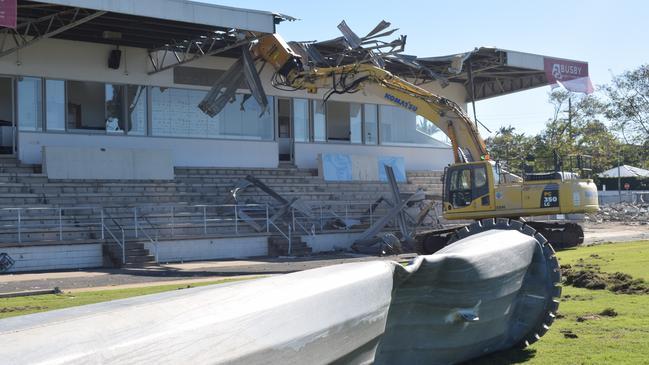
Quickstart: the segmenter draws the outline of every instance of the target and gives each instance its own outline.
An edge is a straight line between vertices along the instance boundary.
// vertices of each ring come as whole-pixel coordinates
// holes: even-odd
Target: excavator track
[[[560,250],[577,246],[584,242],[584,233],[582,227],[575,223],[561,223],[539,222],[535,222],[526,222],[526,224],[532,227],[544,236],[551,244],[555,249]]]
[[[572,223],[539,222],[529,221],[524,223],[531,227],[544,236],[554,249],[559,250],[575,247],[583,243],[584,239],[584,233],[583,228],[578,224]],[[457,226],[451,228],[421,232],[416,238],[416,243],[415,252],[426,255],[434,253],[451,243],[456,232],[465,226]]]

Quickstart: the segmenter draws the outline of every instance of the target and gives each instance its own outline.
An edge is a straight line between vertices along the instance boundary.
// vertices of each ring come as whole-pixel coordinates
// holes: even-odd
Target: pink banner
[[[17,0],[0,0],[0,27],[14,28],[15,30],[17,23]]]
[[[546,77],[552,88],[563,86],[569,91],[586,93],[588,94],[592,93],[594,89],[588,74],[588,63],[544,57],[544,66]]]

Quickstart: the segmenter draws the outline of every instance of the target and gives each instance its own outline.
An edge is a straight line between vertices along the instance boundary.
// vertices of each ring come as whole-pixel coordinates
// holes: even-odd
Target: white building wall
[[[264,256],[268,255],[268,236],[251,236],[249,237],[237,237],[209,239],[164,241],[158,242],[157,257],[159,262],[176,262],[233,258],[240,258]],[[156,255],[156,247],[151,243],[145,243],[146,247],[152,255]]]
[[[101,267],[103,263],[101,243],[96,244],[58,245],[47,245],[23,246],[0,248],[0,253],[7,253],[15,262],[9,272],[37,271],[46,270],[72,269],[91,268]]]
[[[256,167],[275,168],[278,164],[278,147],[276,142],[272,141],[261,142],[257,141],[225,140],[178,138],[156,137],[136,137],[70,133],[50,133],[22,132],[20,136],[19,157],[22,162],[32,164],[40,164],[42,160],[42,146],[71,146],[105,148],[109,149],[132,148],[171,151],[174,166],[189,167],[219,166],[224,167]]]
[[[349,250],[354,242],[363,235],[363,232],[355,232],[353,233],[341,233],[321,234],[313,236],[307,235],[302,236],[302,240],[310,247],[314,253],[329,252],[339,250]]]
[[[320,143],[296,143],[295,148],[295,161],[297,166],[301,168],[309,168],[314,169],[318,167],[318,156],[323,153],[331,153],[376,156],[399,156],[404,157],[406,170],[443,170],[445,166],[452,162],[453,158],[451,148],[412,147],[375,145],[358,145],[342,144]]]
[[[107,68],[107,57],[115,46],[53,39],[48,38],[9,56],[0,58],[0,75],[13,75],[32,76],[59,79],[145,85],[206,90],[209,88],[173,83],[173,70],[148,75],[151,68],[146,50],[122,46],[122,61],[119,71]],[[19,158],[26,163],[41,163],[41,147],[45,145],[102,146],[114,148],[134,148],[171,149],[176,166],[277,167],[278,149],[276,142],[268,142],[233,140],[171,138],[157,137],[132,137],[85,134],[81,133],[67,134],[20,132],[18,138]],[[320,144],[309,145],[296,144],[297,166],[313,168],[317,165],[316,157],[318,153],[344,150],[348,153],[379,155],[404,156],[408,169],[439,168],[452,160],[451,153],[442,149],[409,147]],[[323,100],[326,89],[314,94],[276,90],[270,83],[272,71],[267,67],[261,77],[268,95]],[[460,85],[452,84],[442,89],[437,82],[424,85],[427,89],[439,93],[465,107],[466,90]],[[393,105],[382,96],[360,92],[355,94],[333,95],[330,100]],[[215,57],[207,57],[188,64],[191,66],[225,70],[234,60]]]

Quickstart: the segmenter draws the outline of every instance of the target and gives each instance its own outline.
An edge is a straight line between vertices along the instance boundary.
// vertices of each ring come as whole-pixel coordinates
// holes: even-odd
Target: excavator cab
[[[444,174],[444,193],[443,197],[444,215],[450,215],[459,214],[469,212],[474,212],[494,209],[494,176],[492,166],[489,161],[482,161],[478,162],[458,164],[447,167]]]

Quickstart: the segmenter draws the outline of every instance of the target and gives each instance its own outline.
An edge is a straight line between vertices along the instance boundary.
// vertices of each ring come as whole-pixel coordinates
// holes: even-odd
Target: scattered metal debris
[[[414,251],[416,243],[414,237],[417,227],[424,222],[433,208],[435,203],[432,201],[425,203],[422,208],[413,207],[416,212],[414,217],[408,213],[408,208],[416,202],[423,202],[426,197],[423,191],[419,190],[402,200],[398,185],[392,167],[386,165],[384,166],[392,192],[393,203],[382,197],[374,203],[374,207],[383,202],[388,203],[391,207],[390,211],[372,225],[356,240],[352,246],[353,250],[360,253],[383,255],[401,253],[404,249],[411,252]],[[400,235],[399,245],[394,244],[394,239],[387,239],[385,234],[380,234],[391,220],[396,220]],[[391,234],[391,237],[397,238],[394,234]],[[435,219],[439,224],[439,218]]]
[[[3,252],[4,253],[0,253],[0,273],[8,271],[15,263],[15,261],[8,254]]]
[[[623,202],[613,204],[601,205],[598,212],[585,215],[585,220],[595,223],[612,222],[618,222],[630,224],[634,224],[649,225],[649,203],[633,203]]]

